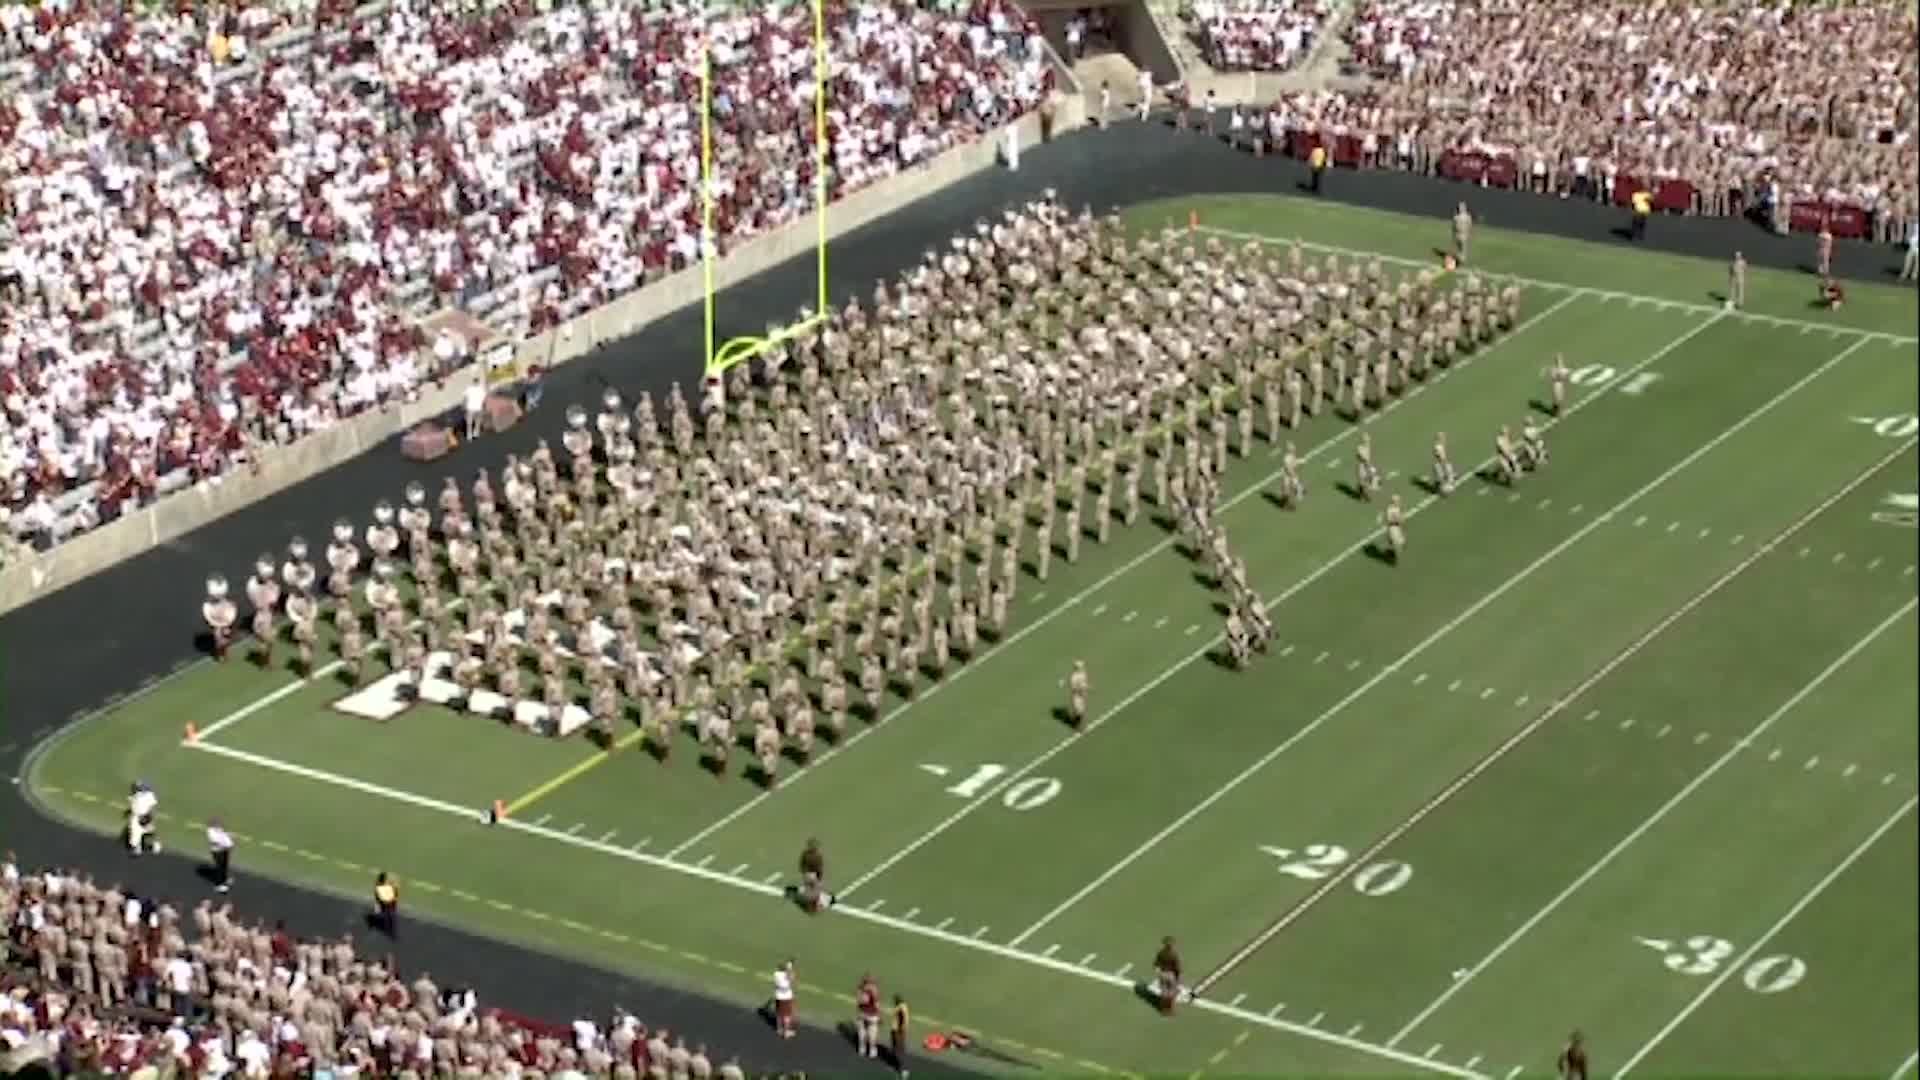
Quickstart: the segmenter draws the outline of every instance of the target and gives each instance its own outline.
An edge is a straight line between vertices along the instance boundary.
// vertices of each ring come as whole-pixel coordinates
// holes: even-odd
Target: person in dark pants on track
[[[373,892],[375,905],[374,920],[375,928],[383,932],[390,938],[397,938],[398,893],[397,886],[385,872],[380,872],[377,876]]]
[[[1583,1037],[1580,1032],[1576,1031],[1571,1034],[1567,1044],[1558,1059],[1556,1071],[1561,1080],[1588,1080],[1588,1060]]]
[[[521,388],[521,400],[523,411],[530,412],[539,406],[543,393],[544,368],[538,363],[529,366]]]
[[[229,891],[231,879],[231,858],[234,841],[218,820],[212,820],[207,827],[207,837],[212,877],[216,891],[224,893]]]
[[[1644,189],[1636,189],[1631,196],[1632,217],[1631,226],[1631,239],[1636,242],[1644,241],[1648,222],[1652,209],[1652,195]]]
[[[907,1050],[910,1024],[910,1009],[903,996],[895,995],[892,1014],[891,1041],[893,1063],[898,1077],[904,1080],[909,1076]]]
[[[1310,153],[1309,158],[1311,192],[1316,195],[1322,194],[1323,178],[1329,163],[1329,153],[1323,145],[1316,145]]]

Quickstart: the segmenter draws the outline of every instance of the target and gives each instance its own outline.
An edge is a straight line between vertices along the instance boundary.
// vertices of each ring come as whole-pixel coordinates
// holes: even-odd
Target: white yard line
[[[1920,1065],[1920,1050],[1908,1056],[1889,1076],[1889,1080],[1902,1080],[1915,1069],[1916,1065]]]
[[[833,914],[1130,992],[1135,986],[1121,973],[1107,973],[943,929],[918,924],[897,917],[844,905],[835,908]],[[262,768],[463,819],[482,829],[487,816],[480,810],[216,744],[192,743],[189,748]],[[510,818],[492,827],[514,830],[554,842],[774,899],[783,899],[783,890],[776,885],[742,878],[656,855],[650,855]],[[1402,1066],[1466,1080],[1487,1080],[1483,1075],[1460,1067],[1213,1002],[1199,1001],[1197,1007],[1264,1028],[1376,1057]]]
[[[315,670],[311,676],[282,686],[258,699],[227,714],[196,733],[197,740],[204,740],[310,686],[314,682],[331,674],[343,667],[343,661],[334,661]]]
[[[1086,729],[1066,737],[874,867],[843,888],[843,894],[863,886],[940,835],[1065,750],[1218,646],[1224,637],[1217,634],[1095,718]],[[1263,605],[1268,612],[1346,562],[1353,554],[1381,534],[1377,527]],[[1621,374],[1622,379],[1654,363],[1720,320],[1718,315],[1701,322]],[[1550,429],[1606,394],[1603,388],[1573,402],[1561,416],[1549,420],[1545,426]],[[1412,518],[1440,501],[1441,496],[1431,495],[1408,509],[1405,518]],[[1586,527],[1579,536],[1607,521],[1611,515],[1601,515]],[[1369,685],[1395,672],[1397,664],[1376,675]],[[1019,941],[1050,920],[1051,916],[1022,934]],[[1475,474],[1492,462],[1490,458],[1471,469]]]
[[[1161,842],[1215,804],[1356,701],[1398,673],[1405,666],[1540,569],[1775,408],[1863,345],[1864,339],[1847,348],[1783,390],[1615,505],[1612,509],[1597,516],[1460,613],[1198,803],[1040,919],[1014,943],[1054,920],[1158,846]],[[1263,945],[1346,876],[1345,870],[1330,877],[1316,892],[1217,967],[1193,988],[1200,993]],[[1451,789],[1399,828],[1400,833],[1458,789]],[[1372,852],[1347,865],[1364,866]],[[1687,335],[1717,321],[1712,318]]]
[[[1737,757],[1749,745],[1762,737],[1779,721],[1847,665],[1883,633],[1913,611],[1920,600],[1910,600],[1845,651],[1711,763],[1496,946],[1409,1021],[1387,1043],[1396,1046],[1549,917]],[[1820,507],[1822,511],[1838,500],[1837,496]],[[1782,535],[1762,551],[1777,545]],[[1735,567],[1736,573],[1751,564]],[[1796,530],[1810,518],[1795,524]]]
[[[1714,305],[1597,288],[1569,283],[1480,270],[1469,266],[1465,272],[1472,272],[1487,280],[1506,281],[1541,289],[1571,291],[1611,300],[1621,300],[1701,313],[1725,313],[1734,319],[1807,331],[1818,330],[1899,344],[1912,344],[1919,338],[1876,331],[1861,330],[1813,320],[1776,316],[1739,310],[1729,311]],[[1217,228],[1201,225],[1195,231],[1222,237],[1283,246],[1298,244],[1302,249],[1377,259],[1384,263],[1426,269],[1436,268],[1434,261],[1298,240],[1293,238]]]
[[[1910,797],[1900,808],[1815,884],[1777,921],[1747,948],[1738,959],[1728,966],[1620,1067],[1615,1074],[1616,1080],[1623,1078],[1706,1002],[1729,978],[1746,968],[1753,958],[1876,844],[1911,813],[1919,800]]]
[[[1018,630],[971,663],[959,667],[951,677],[934,683],[886,716],[893,721],[982,665],[986,659],[1011,647],[1177,543],[1178,535],[1169,535]],[[775,793],[786,790],[852,745],[852,739],[846,745],[832,748],[807,767],[792,774],[778,787],[759,793],[706,826],[669,851],[669,857],[677,857],[760,806]],[[1527,319],[1493,345],[1500,348],[1525,331],[1569,306],[1581,294],[1574,292]],[[1339,446],[1361,429],[1359,425],[1347,425],[1305,452],[1300,459],[1304,464]],[[1282,471],[1277,469],[1224,501],[1218,509],[1225,511],[1271,487]],[[1409,398],[1403,397],[1392,400],[1380,415],[1392,411]]]

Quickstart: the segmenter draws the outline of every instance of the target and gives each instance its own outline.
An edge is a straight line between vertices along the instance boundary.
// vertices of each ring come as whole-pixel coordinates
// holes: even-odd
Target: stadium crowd
[[[1288,71],[1307,59],[1334,10],[1329,0],[1197,0],[1184,13],[1204,58],[1218,71]]]
[[[744,1075],[737,1059],[716,1060],[704,1047],[617,1010],[605,1025],[582,1019],[560,1028],[481,1008],[471,991],[439,987],[424,973],[406,981],[392,963],[368,956],[350,939],[300,940],[280,925],[248,924],[227,905],[203,901],[187,912],[63,871],[28,872],[9,854],[0,865],[0,925],[6,930],[7,962],[0,970],[0,1070],[10,1073],[37,1064],[57,1075],[236,1077],[300,1076],[487,1077],[589,1076],[670,1080],[738,1080]]]
[[[1351,136],[1360,143],[1352,163],[1441,171],[1450,153],[1511,162],[1511,183],[1544,192],[1612,199],[1612,178],[1629,177],[1642,184],[1684,180],[1698,192],[1686,209],[1720,215],[1758,210],[1781,218],[1794,203],[1872,212],[1872,239],[1903,240],[1909,224],[1919,219],[1912,165],[1920,89],[1915,16],[1911,5],[1863,1],[1832,4],[1582,3],[1511,4],[1494,0],[1366,0],[1344,28],[1354,62],[1376,79],[1369,91],[1296,93],[1279,99],[1267,117],[1270,135],[1310,131],[1324,138]]]
[[[536,331],[700,258],[701,39],[711,42],[717,249],[724,250],[808,211],[815,193],[813,19],[806,4],[706,16],[695,6],[656,11],[631,2],[538,5],[522,0],[481,11],[411,0],[353,12],[339,0],[246,4],[217,16],[183,4],[134,15],[107,0],[0,6],[0,76],[8,78],[0,125],[0,490],[4,530],[44,546],[170,490],[219,476],[264,441],[289,439],[409,394],[465,359],[448,340],[424,341],[414,316],[456,303],[516,335]],[[1008,0],[980,0],[951,14],[892,0],[829,5],[828,192],[836,197],[912,166],[1037,107],[1053,83],[1038,27]]]

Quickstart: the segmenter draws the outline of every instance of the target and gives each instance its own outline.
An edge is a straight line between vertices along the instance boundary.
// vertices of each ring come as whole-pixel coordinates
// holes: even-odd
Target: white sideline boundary
[[[1216,635],[1124,698],[1092,722],[1086,729],[1069,735],[953,813],[936,826],[844,887],[843,896],[873,880],[1019,781],[1149,693],[1184,668],[1202,658],[1224,640],[1224,634]],[[1356,550],[1373,541],[1382,531],[1375,528],[1263,605],[1269,611],[1347,561]],[[1719,314],[1702,321],[1619,375],[1623,379],[1654,363],[1721,320]],[[1123,867],[1117,867],[1067,903],[1062,905],[1013,940],[1017,945]],[[1552,418],[1543,426],[1549,430],[1606,394],[1604,387],[1573,402],[1561,416]],[[1405,518],[1410,519],[1439,502],[1442,496],[1430,495],[1408,509]],[[1261,765],[1292,745],[1303,732],[1260,761]],[[1490,458],[1474,466],[1468,473],[1478,473],[1492,462]],[[1390,668],[1367,685],[1371,686],[1396,668]],[[1607,520],[1603,514],[1588,530]]]
[[[1920,599],[1910,599],[1842,653],[1691,780],[1516,929],[1400,1029],[1386,1044],[1394,1047],[1434,1015],[1457,994],[1570,899],[1745,750],[1879,638],[1881,634],[1914,611]],[[1890,455],[1823,502],[1683,606],[1596,674],[1602,678],[1639,648],[1818,517],[1914,446],[1915,440],[1908,440],[1895,455]],[[1556,702],[1548,716],[1578,698],[1600,679],[1592,676],[1572,693]]]
[[[1608,510],[1601,513],[1461,612],[1279,744],[1249,765],[1024,931],[1020,940],[1042,928],[1156,848],[1162,841],[1203,813],[1380,684],[1396,676],[1402,668],[1543,567],[1734,436],[1764,416],[1866,344],[1862,338],[1770,398]],[[1290,920],[1283,918],[1221,963],[1193,988],[1198,995],[1278,933]],[[1656,354],[1656,358],[1720,319],[1716,315]]]
[[[186,748],[311,781],[469,821],[477,827],[486,827],[486,811],[204,741],[184,744]],[[1131,992],[1137,984],[1122,976],[848,905],[835,907],[831,915],[851,918],[901,932]],[[784,897],[783,887],[618,846],[509,818],[497,825],[562,844],[770,898]],[[1403,1066],[1466,1080],[1490,1080],[1485,1074],[1320,1029],[1213,1002],[1200,1001],[1195,1006],[1256,1026],[1372,1056]]]
[[[1476,267],[1466,267],[1460,272],[1472,272],[1487,280],[1509,282],[1543,290],[1570,291],[1605,299],[1703,313],[1723,313],[1732,319],[1788,328],[1825,331],[1834,334],[1898,344],[1913,344],[1920,340],[1915,336],[1857,329],[1811,320],[1726,309],[1709,304],[1577,285],[1570,283],[1481,270]],[[1297,243],[1302,249],[1327,253],[1377,259],[1383,263],[1427,269],[1437,268],[1435,262],[1371,251],[1312,242],[1287,237],[1198,225],[1195,231],[1225,238],[1288,246]]]
[[[978,669],[982,663],[1058,618],[1178,542],[1178,535],[1169,535],[991,647],[975,661],[960,666],[952,676],[935,683],[885,716],[888,721],[895,720],[970,672]],[[830,760],[837,757],[874,729],[869,727],[860,729],[844,745],[833,748],[806,767],[796,771],[777,788],[762,791],[689,837],[667,853],[668,857],[678,857],[760,806],[778,792],[786,790]],[[1565,308],[1584,294],[1575,290],[1552,305],[1526,319],[1485,351],[1491,353]],[[1301,455],[1302,464],[1312,461],[1348,440],[1362,425],[1348,424]],[[1220,503],[1220,511],[1228,510],[1267,489],[1281,474],[1277,469]],[[1390,400],[1375,416],[1386,416],[1412,397],[1405,395]],[[1469,364],[1481,361],[1481,354],[1469,358]]]
[[[1733,974],[1746,968],[1754,957],[1889,832],[1911,813],[1920,799],[1910,797],[1902,806],[1805,893],[1790,909],[1705,987],[1644,1045],[1615,1072],[1616,1080],[1626,1077],[1639,1063],[1706,1002]]]

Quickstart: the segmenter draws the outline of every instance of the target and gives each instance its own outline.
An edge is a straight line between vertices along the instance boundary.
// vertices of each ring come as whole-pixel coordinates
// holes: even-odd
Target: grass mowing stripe
[[[1882,838],[1910,814],[1920,800],[1910,797],[1902,806],[1805,893],[1788,911],[1746,949],[1736,961],[1726,967],[1616,1071],[1616,1079],[1625,1077],[1734,975],[1747,967],[1760,950],[1764,948]]]
[[[1453,618],[1236,775],[1055,908],[1026,931],[1030,934],[1051,922],[1153,850],[1168,837],[1186,825],[1377,686],[1398,675],[1402,668],[1575,544],[1660,487],[1701,458],[1761,418],[1866,343],[1864,337],[1789,386],[1604,513],[1597,516]],[[1210,987],[1278,932],[1272,925],[1194,985],[1196,994]],[[1644,362],[1643,367],[1720,320],[1718,315],[1700,324]],[[1431,504],[1432,496],[1414,509]]]
[[[1544,290],[1569,291],[1606,299],[1622,300],[1699,313],[1723,313],[1734,319],[1809,331],[1818,330],[1899,344],[1915,343],[1920,338],[1837,326],[1817,321],[1770,315],[1693,302],[1591,287],[1467,267],[1458,272],[1473,273],[1490,281],[1504,281]],[[1381,262],[1430,270],[1434,264],[1430,261],[1279,236],[1199,225],[1195,231],[1231,239],[1247,240],[1274,245],[1298,245],[1301,249],[1377,259]]]
[[[1158,542],[1028,624],[972,662],[958,668],[952,677],[935,683],[888,714],[887,720],[898,718],[978,667],[989,657],[1007,649],[1178,542],[1177,532]],[[861,731],[843,746],[836,746],[774,788],[759,793],[694,833],[668,852],[668,857],[677,857],[760,806],[777,792],[790,789],[794,783],[850,748],[865,731]],[[1486,351],[1501,348],[1524,332],[1569,306],[1583,294],[1575,291],[1522,322]],[[1278,468],[1219,504],[1222,511],[1228,510],[1267,489],[1280,475]],[[1362,427],[1351,423],[1300,456],[1303,464],[1340,445]],[[521,801],[529,802],[593,766],[584,762],[562,780],[543,787]],[[1393,399],[1375,416],[1384,416],[1410,399],[1410,394]]]
[[[1543,906],[1408,1022],[1387,1043],[1397,1045],[1618,858],[1777,723],[1782,718],[1835,675],[1895,623],[1914,611],[1920,600],[1911,600],[1868,632],[1738,740]],[[1891,460],[1891,456],[1825,502],[1760,551],[1763,555],[1874,475]],[[1693,601],[1655,627],[1655,634],[1757,560],[1750,556]],[[1600,671],[1603,676],[1625,658],[1625,653]],[[1592,679],[1572,696],[1576,697],[1598,679]],[[1651,638],[1649,634],[1634,645],[1634,651]],[[1914,444],[1910,441],[1899,453],[1905,453]],[[1557,704],[1553,713],[1571,697]]]
[[[1108,973],[876,912],[842,905],[834,913],[854,919],[1132,992],[1134,985],[1120,974]],[[387,799],[479,823],[486,819],[482,812],[440,800],[216,744],[191,743],[190,748],[305,779]],[[648,855],[564,832],[507,818],[499,821],[497,826],[771,898],[784,897],[782,888],[658,856]],[[1481,1074],[1393,1049],[1215,1003],[1202,1002],[1208,1010],[1273,1030],[1463,1080],[1486,1080]]]

